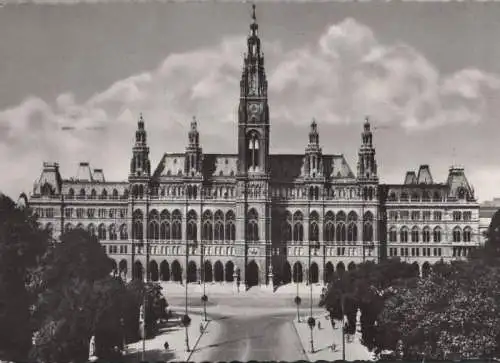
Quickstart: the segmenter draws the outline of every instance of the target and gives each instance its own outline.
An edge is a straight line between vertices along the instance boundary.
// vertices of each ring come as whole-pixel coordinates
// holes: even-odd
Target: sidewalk
[[[333,330],[329,318],[324,317],[326,313],[313,315],[316,320],[316,325],[313,330],[313,338],[314,352],[311,353],[310,333],[310,329],[307,323],[307,317],[302,317],[300,323],[295,318],[293,323],[308,359],[311,362],[322,360],[331,361],[342,360],[342,325],[340,321],[336,321],[336,326]],[[374,356],[366,347],[361,344],[360,340],[361,334],[357,332],[352,342],[348,342],[347,335],[345,345],[345,361],[366,360],[374,360]],[[337,344],[335,350],[331,349],[333,343]],[[318,329],[318,321],[321,325],[321,329]]]
[[[192,352],[186,352],[185,329],[181,323],[182,311],[177,311],[177,316],[170,320],[166,326],[162,327],[155,337],[145,341],[145,352],[143,358],[143,340],[127,345],[126,353],[123,360],[125,362],[134,362],[147,361],[151,362],[158,361],[187,361]],[[201,315],[190,313],[191,323],[188,329],[189,345],[191,351],[195,349],[201,336],[200,329],[200,323],[203,323],[205,332],[209,322],[204,322]],[[168,351],[163,347],[166,341],[169,345]]]

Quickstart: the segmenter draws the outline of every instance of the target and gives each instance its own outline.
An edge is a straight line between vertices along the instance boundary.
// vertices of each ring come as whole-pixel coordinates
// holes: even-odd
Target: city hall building
[[[62,179],[57,163],[46,162],[29,198],[30,207],[36,212],[43,227],[48,229],[55,240],[64,231],[81,227],[96,236],[115,263],[115,272],[125,277],[148,278],[155,281],[234,281],[238,279],[251,285],[255,284],[328,281],[333,271],[351,269],[361,262],[397,257],[412,263],[424,275],[436,261],[466,257],[470,250],[479,244],[479,206],[462,168],[452,167],[445,183],[434,182],[428,165],[422,165],[417,172],[408,172],[402,184],[383,185],[379,183],[372,130],[367,119],[360,131],[358,162],[354,169],[349,166],[342,154],[323,154],[316,122],[311,123],[309,133],[304,135],[304,148],[296,154],[270,154],[270,132],[271,112],[267,94],[268,88],[254,8],[241,80],[238,113],[238,148],[235,154],[203,154],[196,119],[192,120],[184,152],[164,154],[155,169],[151,168],[145,120],[140,115],[131,154],[128,180],[114,182],[106,180],[102,171],[82,162],[75,177]]]

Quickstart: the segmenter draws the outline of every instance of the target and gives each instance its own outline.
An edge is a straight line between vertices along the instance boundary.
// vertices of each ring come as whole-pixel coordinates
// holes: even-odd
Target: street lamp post
[[[345,324],[344,305],[344,296],[341,289],[341,297],[340,295],[341,301],[342,319],[342,360],[345,361]]]
[[[189,317],[188,312],[188,268],[189,252],[188,248],[189,248],[188,240],[186,237],[186,242],[185,246],[186,250],[186,273],[185,294],[185,314],[182,322],[185,328],[185,333],[186,351],[189,352],[190,350],[189,343],[189,339],[188,328],[190,324],[191,320]]]

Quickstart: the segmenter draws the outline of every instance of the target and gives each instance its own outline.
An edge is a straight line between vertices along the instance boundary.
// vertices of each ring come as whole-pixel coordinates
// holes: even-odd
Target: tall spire
[[[256,19],[256,6],[254,3],[252,6],[252,22],[250,26],[251,34],[251,36],[257,36],[258,25]]]
[[[146,137],[145,124],[142,113],[141,111],[138,122],[138,128],[136,132],[136,146],[146,146]]]
[[[190,145],[193,146],[198,146],[199,142],[199,133],[197,129],[197,121],[195,116],[192,117],[192,118],[190,130],[188,134],[189,142]]]

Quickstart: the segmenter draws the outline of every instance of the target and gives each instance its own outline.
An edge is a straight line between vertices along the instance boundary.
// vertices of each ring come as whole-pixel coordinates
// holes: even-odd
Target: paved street
[[[208,328],[207,339],[202,338],[199,345],[191,358],[194,361],[247,361],[251,360],[266,361],[272,360],[276,361],[283,360],[287,361],[308,360],[303,352],[300,341],[294,329],[292,321],[294,316],[292,312],[273,314],[268,312],[260,315],[246,316],[215,316]],[[208,338],[209,334],[215,335]]]
[[[276,294],[269,290],[251,289],[240,294],[229,291],[225,293],[208,293],[207,315],[211,321],[206,332],[200,340],[198,346],[189,360],[194,361],[244,361],[255,360],[262,361],[277,360],[294,361],[307,359],[292,321],[297,315],[296,307],[293,301],[295,294]],[[184,312],[185,297],[180,290],[166,289],[168,302],[173,310]],[[190,314],[203,312],[203,305],[200,299],[200,294],[191,292],[188,297]],[[310,304],[309,295],[304,293],[302,297],[302,305],[300,309],[300,314],[304,320],[310,313]],[[317,307],[319,295],[313,294],[313,312],[317,314],[325,311]]]

